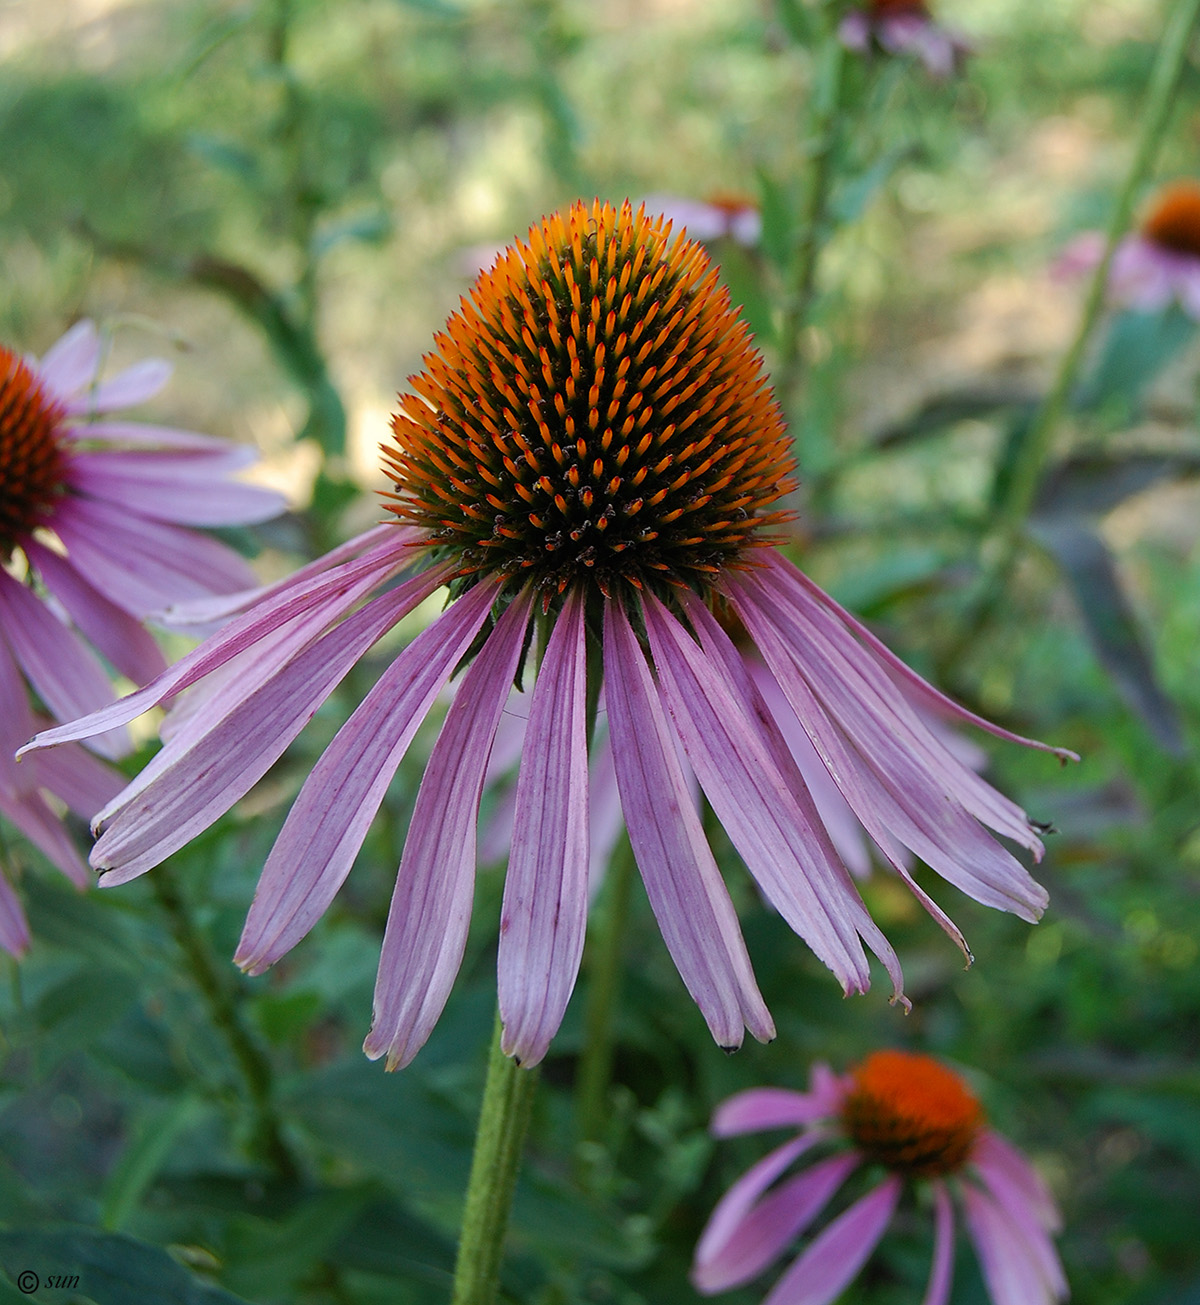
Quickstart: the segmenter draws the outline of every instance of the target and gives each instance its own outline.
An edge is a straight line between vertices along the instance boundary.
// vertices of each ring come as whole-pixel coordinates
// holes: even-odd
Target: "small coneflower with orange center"
[[[1139,228],[1122,239],[1116,248],[1109,271],[1108,288],[1110,298],[1120,305],[1144,312],[1158,312],[1175,304],[1192,319],[1200,322],[1200,182],[1187,179],[1165,185],[1151,198]],[[1098,232],[1085,232],[1071,241],[1056,265],[1056,274],[1068,277],[1092,271],[1102,259],[1106,239]]]
[[[813,1067],[809,1092],[756,1088],[729,1099],[713,1114],[712,1131],[720,1137],[782,1127],[799,1127],[799,1134],[766,1156],[737,1181],[717,1206],[697,1246],[692,1279],[699,1291],[715,1294],[754,1279],[817,1222],[840,1188],[859,1170],[877,1181],[816,1233],[767,1296],[764,1305],[830,1305],[865,1265],[886,1231],[907,1184],[931,1190],[934,1220],[932,1266],[922,1305],[947,1305],[952,1288],[956,1201],[961,1208],[994,1305],[1048,1305],[1067,1296],[1067,1284],[1051,1238],[1061,1225],[1052,1197],[1025,1157],[987,1124],[980,1105],[959,1076],[927,1055],[883,1050],[873,1054],[842,1078],[823,1065]],[[784,1177],[801,1160],[801,1171]]]
[[[972,49],[970,43],[959,34],[938,23],[933,17],[925,0],[866,0],[865,4],[849,9],[839,24],[839,38],[847,48],[864,55],[876,52],[897,56],[907,55],[917,57],[932,77],[945,78],[955,73]]]
[[[205,436],[115,418],[110,414],[157,394],[171,373],[168,364],[148,359],[102,382],[100,339],[92,323],[76,324],[39,362],[0,345],[0,812],[76,883],[87,885],[91,876],[60,819],[61,804],[88,818],[122,788],[122,777],[76,746],[17,767],[12,756],[29,735],[52,720],[69,720],[114,700],[109,666],[141,684],[159,674],[166,664],[142,622],[147,615],[178,600],[239,590],[252,580],[252,571],[227,547],[184,526],[244,524],[277,514],[284,506],[276,494],[234,482],[229,473],[254,455]],[[0,947],[17,954],[28,946],[28,928],[12,887],[0,876]],[[107,735],[91,745],[108,757],[124,750],[122,735]]]
[[[909,875],[906,847],[976,898],[1035,920],[1046,894],[984,825],[1041,854],[1040,840],[1023,811],[962,765],[926,727],[918,709],[930,706],[1016,740],[954,705],[914,674],[772,547],[794,471],[781,419],[749,335],[702,248],[640,209],[594,202],[542,220],[482,275],[412,380],[383,451],[392,480],[389,521],[283,582],[233,605],[192,604],[191,620],[237,617],[143,692],[70,728],[46,732],[39,747],[120,724],[240,657],[238,675],[214,675],[203,710],[173,730],[151,768],[100,814],[93,861],[110,885],[139,876],[209,825],[268,770],[351,666],[420,602],[445,587],[449,607],[398,654],[317,762],[268,857],[236,956],[257,974],[295,945],[321,916],[347,875],[399,763],[429,708],[456,670],[463,671],[416,797],[383,942],[368,1053],[402,1066],[421,1048],[444,1006],[464,951],[474,886],[478,805],[501,720],[524,665],[536,667],[525,716],[499,935],[498,982],[505,1052],[536,1064],[559,1026],[580,966],[589,896],[589,737],[600,713],[627,833],[668,949],[720,1046],[773,1035],[727,888],[709,847],[692,792],[696,779],[763,894],[851,993],[869,986],[868,948],[883,962],[900,997],[901,970],[832,845],[801,774],[740,648],[712,614],[720,604],[736,613],[783,704],[884,854],[965,951],[960,933]]]

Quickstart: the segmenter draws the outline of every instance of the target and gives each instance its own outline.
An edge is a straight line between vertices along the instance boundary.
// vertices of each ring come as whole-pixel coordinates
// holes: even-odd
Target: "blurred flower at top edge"
[[[900,963],[861,899],[742,655],[713,613],[730,606],[858,818],[917,898],[966,953],[963,935],[907,871],[905,847],[976,900],[1036,921],[1048,895],[988,828],[1041,857],[1039,833],[1024,811],[956,759],[922,721],[913,703],[1065,759],[1074,754],[1021,738],[966,711],[929,686],[777,551],[782,499],[794,487],[791,442],[747,329],[703,248],[642,210],[595,201],[540,220],[480,278],[411,379],[382,456],[395,491],[383,496],[392,518],[279,583],[233,600],[189,604],[183,620],[234,619],[144,690],[75,724],[43,732],[37,749],[102,733],[213,674],[222,678],[133,783],[98,815],[92,860],[104,884],[121,884],[150,869],[213,823],[268,771],[351,667],[423,600],[444,591],[446,609],[396,655],[319,759],[295,801],[264,867],[235,960],[260,974],[309,933],[346,879],[403,756],[439,693],[465,664],[416,797],[383,940],[367,1054],[398,1068],[414,1058],[440,1016],[463,956],[473,901],[481,791],[513,684],[532,678],[499,929],[498,987],[505,1053],[535,1065],[557,1031],[579,972],[589,900],[589,704],[602,700],[620,804],[638,867],[669,952],[719,1046],[774,1036],[730,896],[697,814],[680,751],[763,895],[851,994],[870,987],[869,948],[888,971],[894,1000],[904,1000]]]
[[[167,663],[142,621],[177,601],[239,591],[255,581],[252,570],[226,545],[186,527],[243,525],[271,518],[285,507],[278,494],[235,481],[231,474],[256,458],[252,450],[200,434],[127,420],[117,412],[155,396],[172,372],[165,360],[145,359],[101,381],[104,348],[92,321],[77,322],[39,361],[0,345],[0,812],[80,888],[93,879],[62,821],[60,803],[86,820],[113,798],[126,781],[123,776],[77,744],[16,763],[13,755],[34,731],[110,704],[116,697],[103,657],[112,669],[141,685],[161,674]],[[30,942],[27,922],[11,883],[0,873],[0,947],[20,955]],[[129,750],[125,731],[107,731],[89,744],[102,757],[114,758]]]
[[[962,35],[938,23],[923,0],[869,0],[865,5],[850,9],[840,22],[838,33],[843,45],[857,53],[868,55],[875,49],[893,55],[912,55],[918,58],[931,76],[944,79],[956,72],[973,47]]]
[[[663,193],[648,194],[642,201],[648,213],[660,215],[672,223],[675,229],[685,228],[688,237],[706,244],[725,237],[746,248],[756,247],[762,235],[762,217],[757,205],[751,198],[735,193],[715,192],[702,200]]]
[[[1145,312],[1157,312],[1176,302],[1189,317],[1200,322],[1200,181],[1180,180],[1160,188],[1150,200],[1138,229],[1124,237],[1116,248],[1109,273],[1108,292],[1115,303]],[[1100,264],[1106,242],[1101,232],[1084,232],[1069,243],[1054,267],[1055,275],[1065,279],[1087,274]]]
[[[720,1138],[776,1128],[798,1128],[800,1132],[747,1170],[718,1203],[698,1243],[692,1273],[693,1284],[706,1295],[728,1290],[754,1279],[809,1230],[852,1174],[865,1170],[869,1188],[814,1236],[764,1299],[764,1305],[830,1305],[859,1273],[885,1234],[907,1185],[912,1187],[920,1208],[927,1209],[931,1198],[934,1239],[931,1269],[922,1305],[948,1305],[953,1281],[956,1203],[961,1210],[993,1305],[1049,1305],[1068,1296],[1068,1286],[1051,1237],[1062,1224],[1051,1194],[1024,1155],[986,1124],[983,1111],[960,1077],[929,1056],[888,1049],[873,1053],[844,1077],[822,1064],[813,1067],[808,1093],[773,1088],[751,1089],[726,1100],[714,1113],[711,1131]],[[802,1171],[783,1178],[798,1161]]]

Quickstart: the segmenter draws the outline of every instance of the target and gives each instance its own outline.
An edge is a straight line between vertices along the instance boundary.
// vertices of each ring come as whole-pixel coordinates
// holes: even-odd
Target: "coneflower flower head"
[[[845,47],[866,55],[875,48],[891,55],[915,55],[933,77],[944,78],[955,72],[972,47],[962,36],[936,22],[925,0],[866,0],[866,3],[850,8],[839,24],[839,36]]]
[[[768,1154],[734,1184],[715,1209],[698,1243],[692,1277],[699,1291],[715,1294],[755,1278],[818,1220],[835,1195],[857,1170],[874,1171],[872,1187],[818,1231],[767,1296],[764,1305],[829,1305],[860,1272],[886,1231],[906,1185],[927,1187],[933,1195],[934,1241],[931,1271],[922,1305],[947,1305],[953,1281],[955,1202],[961,1205],[993,1305],[1049,1305],[1067,1295],[1067,1284],[1050,1236],[1061,1227],[1058,1211],[1044,1184],[1022,1154],[988,1126],[982,1108],[961,1077],[928,1055],[889,1049],[873,1053],[842,1078],[823,1065],[814,1066],[808,1093],[769,1088],[748,1090],[724,1102],[713,1115],[712,1131],[720,1137],[788,1126],[800,1128],[800,1134]],[[801,1172],[783,1178],[797,1164]]]
[[[1181,180],[1165,186],[1158,192],[1141,225],[1141,235],[1147,241],[1165,251],[1200,260],[1200,183],[1192,180]]]
[[[393,420],[394,442],[384,453],[397,487],[391,510],[426,533],[429,544],[454,565],[464,588],[486,578],[533,589],[547,607],[575,584],[608,596],[635,588],[669,601],[680,585],[706,595],[724,567],[744,565],[746,550],[772,542],[760,532],[789,514],[766,510],[795,485],[789,439],[750,337],[700,244],[684,241],[645,214],[581,205],[532,229],[528,241],[506,251],[478,283],[409,384],[416,394]]]
[[[254,576],[242,560],[223,545],[182,526],[247,524],[276,514],[285,506],[278,494],[234,481],[230,473],[255,458],[252,452],[196,433],[129,421],[111,414],[157,394],[171,373],[167,363],[148,358],[102,381],[103,348],[93,323],[82,320],[56,343],[40,362],[0,345],[0,812],[65,873],[82,886],[91,878],[49,795],[86,819],[121,789],[122,777],[75,746],[19,767],[12,762],[15,749],[50,719],[68,720],[114,699],[110,675],[93,648],[116,670],[138,683],[154,678],[166,664],[142,619],[173,601],[242,589]],[[14,892],[0,876],[0,946],[17,954],[28,946],[28,929]],[[118,732],[94,741],[95,750],[114,757],[128,745]]]
[[[545,219],[483,274],[411,381],[383,454],[392,477],[391,520],[278,584],[233,603],[192,605],[191,620],[236,618],[141,693],[76,725],[39,736],[38,746],[90,735],[203,680],[204,707],[173,728],[152,765],[98,816],[93,862],[107,883],[122,883],[155,865],[226,811],[274,763],[348,669],[420,602],[445,585],[454,601],[396,657],[315,764],[266,863],[235,959],[252,973],[267,968],[307,933],[343,883],[403,754],[449,677],[466,665],[417,795],[386,927],[367,1051],[398,1067],[414,1057],[438,1018],[463,955],[474,887],[478,806],[497,729],[538,628],[536,669],[518,775],[497,952],[504,1049],[528,1064],[542,1058],[561,1020],[579,970],[589,894],[589,703],[603,711],[622,813],[652,908],[681,975],[722,1047],[773,1035],[732,904],[697,813],[689,767],[763,894],[851,993],[870,985],[866,946],[884,963],[899,998],[901,970],[832,845],[778,721],[803,732],[885,858],[965,950],[960,933],[910,876],[906,847],[977,899],[1035,920],[1046,894],[977,821],[1040,853],[1042,845],[1024,813],[950,755],[917,714],[924,707],[1016,739],[941,697],[769,546],[793,472],[781,418],[748,335],[702,249],[641,210],[598,203]],[[736,615],[763,665],[752,667],[713,613],[725,606]],[[766,673],[778,692],[769,708],[755,679]]]

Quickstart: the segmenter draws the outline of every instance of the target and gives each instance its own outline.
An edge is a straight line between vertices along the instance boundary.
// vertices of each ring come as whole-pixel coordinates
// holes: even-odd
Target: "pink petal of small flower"
[[[1067,1295],[1067,1284],[1053,1246],[1040,1226],[1030,1222],[1035,1232],[1034,1238],[1012,1218],[1012,1214],[980,1189],[965,1182],[962,1192],[968,1228],[982,1267],[986,1284],[994,1305],[1049,1305]]]
[[[901,1180],[893,1174],[827,1226],[792,1265],[764,1300],[763,1305],[829,1305],[860,1271],[880,1241],[894,1213],[901,1190]]]
[[[727,1208],[723,1222],[733,1225],[718,1229],[726,1234],[718,1241],[713,1237],[703,1258],[699,1247],[691,1280],[698,1290],[707,1293],[726,1290],[753,1279],[774,1260],[813,1222],[861,1160],[855,1152],[831,1156],[777,1187],[754,1205],[754,1200],[769,1183],[754,1167],[742,1181],[754,1174],[754,1181],[739,1192],[736,1183],[724,1200],[736,1195],[738,1200]],[[709,1229],[717,1227],[718,1206]],[[739,1205],[742,1209],[735,1225],[733,1216]],[[811,1136],[798,1141],[819,1141]]]
[[[762,1042],[774,1037],[774,1026],[755,982],[738,921],[700,823],[657,692],[636,638],[618,602],[605,604],[604,643],[605,690],[617,783],[631,843],[661,933],[687,989],[699,1007],[718,1045],[731,1048],[741,1044],[743,1026]]]
[[[523,646],[530,602],[528,594],[510,604],[467,671],[446,718],[422,780],[405,845],[388,916],[375,987],[373,1022],[363,1050],[372,1060],[386,1054],[389,1070],[406,1066],[425,1043],[441,1013],[461,963],[470,918],[475,871],[478,809],[490,749]],[[485,582],[475,586],[488,606],[495,597],[495,587]],[[451,613],[477,595],[469,593],[455,602]]]
[[[48,350],[41,360],[32,364],[55,398],[64,402],[93,381],[100,363],[100,349],[99,338],[94,325],[90,320],[84,319],[75,324]]]
[[[934,1247],[930,1276],[921,1305],[948,1305],[953,1277],[955,1242],[955,1226],[952,1202],[944,1182],[939,1180],[934,1183],[935,1218]]]
[[[560,1025],[577,976],[583,950],[588,901],[588,784],[586,706],[586,635],[582,590],[574,589],[557,618],[535,684],[517,787],[511,848],[502,905],[498,954],[498,998],[503,1027],[502,1050],[528,1067],[540,1062]]]
[[[159,393],[169,380],[173,370],[172,364],[160,359],[145,359],[132,364],[119,373],[72,399],[65,404],[69,412],[76,415],[109,411],[139,404]]]
[[[718,1138],[777,1128],[809,1125],[828,1118],[839,1109],[844,1094],[839,1085],[833,1092],[819,1091],[805,1093],[779,1088],[748,1089],[727,1099],[718,1106],[711,1121],[710,1130]]]
[[[1048,1188],[1024,1154],[999,1133],[989,1129],[982,1132],[973,1149],[971,1162],[999,1202],[1005,1205],[1024,1204],[1035,1216],[1049,1231],[1058,1231],[1062,1225],[1061,1215]]]

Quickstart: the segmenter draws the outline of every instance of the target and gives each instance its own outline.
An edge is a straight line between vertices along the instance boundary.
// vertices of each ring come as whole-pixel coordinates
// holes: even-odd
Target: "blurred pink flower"
[[[730,1289],[754,1279],[816,1221],[853,1172],[874,1165],[884,1171],[867,1192],[821,1228],[768,1294],[763,1305],[830,1305],[862,1269],[887,1230],[906,1184],[929,1189],[933,1199],[934,1241],[931,1271],[922,1305],[948,1305],[953,1277],[955,1201],[961,1206],[993,1305],[1049,1305],[1068,1296],[1067,1283],[1050,1235],[1061,1228],[1056,1204],[1026,1158],[1000,1135],[986,1126],[982,1110],[959,1077],[928,1056],[898,1051],[875,1052],[846,1077],[837,1077],[825,1064],[813,1067],[809,1092],[755,1088],[728,1099],[715,1112],[711,1130],[720,1137],[798,1125],[800,1134],[765,1156],[733,1185],[716,1207],[697,1245],[691,1281],[705,1295]],[[797,1160],[806,1166],[798,1175],[779,1181]]]
[[[858,818],[920,899],[965,950],[960,933],[903,866],[905,846],[977,900],[1036,920],[1047,894],[982,825],[1041,855],[1040,839],[1023,811],[958,762],[919,719],[912,701],[1037,748],[957,707],[918,677],[770,546],[792,471],[791,447],[757,354],[702,248],[639,211],[594,203],[545,219],[482,276],[411,381],[385,452],[397,521],[379,527],[278,584],[235,603],[192,604],[192,619],[236,618],[143,691],[81,722],[39,735],[37,746],[79,739],[129,721],[151,706],[215,674],[203,708],[178,723],[148,768],[98,816],[93,862],[109,885],[143,874],[211,824],[267,772],[350,668],[422,601],[448,586],[449,607],[397,654],[318,761],[291,810],[264,869],[235,959],[254,974],[274,963],[315,925],[347,876],[400,761],[436,697],[468,660],[431,756],[414,807],[383,942],[368,1055],[408,1064],[436,1024],[461,961],[471,912],[480,796],[510,691],[535,644],[541,651],[522,746],[499,936],[498,983],[506,1053],[536,1064],[559,1025],[579,971],[589,894],[588,702],[602,696],[620,806],[650,902],[679,971],[720,1046],[774,1036],[729,895],[704,835],[679,749],[766,898],[852,993],[871,981],[864,941],[902,992],[900,967],[833,848],[798,769],[738,650],[710,608],[730,605]]]
[[[148,614],[180,599],[242,589],[254,579],[247,565],[227,547],[184,526],[245,524],[278,514],[284,504],[275,493],[234,482],[229,473],[253,459],[252,451],[189,432],[138,423],[107,415],[150,398],[160,390],[171,372],[168,363],[147,359],[102,382],[100,339],[91,321],[80,321],[38,361],[0,346],[0,812],[78,885],[92,879],[46,792],[87,818],[117,794],[125,779],[76,746],[17,766],[13,755],[33,730],[95,710],[116,697],[98,651],[116,671],[141,684],[162,672],[166,662],[141,622]],[[28,926],[11,886],[0,875],[0,946],[19,955],[29,944]],[[110,758],[127,749],[122,731],[96,739],[91,747]]]
[[[849,10],[839,25],[839,38],[847,48],[864,55],[876,48],[893,55],[911,54],[919,59],[932,77],[943,78],[953,75],[972,48],[970,43],[957,33],[937,23],[931,15],[925,0],[869,0],[865,5]]]
[[[675,230],[685,229],[691,239],[707,243],[722,238],[728,238],[747,248],[757,247],[762,235],[762,219],[757,205],[746,196],[717,192],[702,200],[662,193],[648,195],[642,200],[648,213],[660,215],[672,223]]]
[[[1111,298],[1122,305],[1146,312],[1157,312],[1175,302],[1194,320],[1200,321],[1200,183],[1186,179],[1161,188],[1155,195],[1139,230],[1126,236],[1117,246],[1109,272],[1108,290]],[[1106,241],[1100,232],[1085,232],[1071,241],[1055,265],[1055,275],[1070,279],[1087,273],[1100,264]]]

